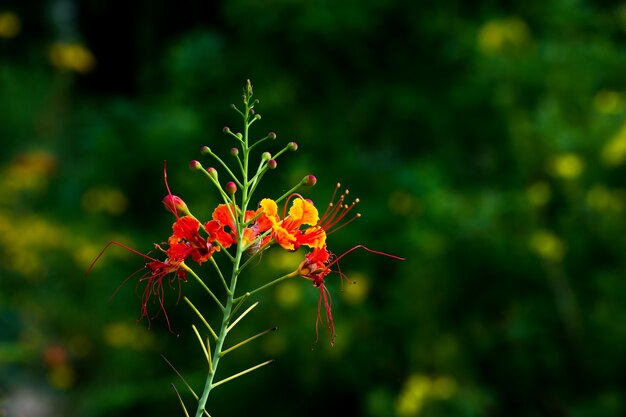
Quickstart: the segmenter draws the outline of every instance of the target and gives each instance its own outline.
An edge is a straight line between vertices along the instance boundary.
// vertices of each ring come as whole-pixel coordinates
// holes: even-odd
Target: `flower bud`
[[[230,181],[226,183],[224,189],[225,190],[227,194],[231,196],[235,194],[237,190],[237,186],[234,182]]]
[[[233,156],[237,156],[239,152],[238,148],[234,147],[232,149],[231,147],[230,154]]]
[[[195,171],[201,169],[202,167],[201,163],[200,162],[196,160],[193,160],[189,162],[189,167],[190,169]]]
[[[275,169],[277,167],[277,163],[276,160],[272,159],[270,159],[267,163],[268,168],[271,169]]]
[[[263,152],[263,155],[262,153],[261,157],[263,161],[267,161],[271,159],[271,153],[267,152]]]
[[[259,114],[255,114],[254,118],[255,120],[259,120],[261,119],[261,115]]]
[[[211,153],[211,151],[209,147],[207,146],[202,146],[200,150],[201,154],[206,155],[212,154]]]
[[[222,128],[223,133],[227,134],[230,133],[230,128],[228,126],[224,126],[223,130]]]
[[[216,169],[212,167],[211,167],[207,169],[207,173],[215,180],[217,181],[218,179],[218,173]]]
[[[298,147],[297,143],[292,141],[288,143],[287,148],[292,151],[296,151],[298,148]]]
[[[268,134],[268,138],[271,140],[275,140],[276,138],[276,134],[275,132],[271,132]]]
[[[304,177],[302,181],[302,185],[309,186],[313,186],[316,184],[317,180],[315,176],[313,175],[308,175]]]
[[[182,213],[188,216],[189,212],[186,204],[180,197],[173,195],[169,194],[163,198],[163,203],[166,209],[176,216],[178,213]]]

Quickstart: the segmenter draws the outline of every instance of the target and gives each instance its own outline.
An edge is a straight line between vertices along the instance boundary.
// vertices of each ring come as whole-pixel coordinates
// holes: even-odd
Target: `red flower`
[[[169,286],[173,288],[173,284],[178,284],[179,294],[180,296],[180,281],[186,281],[186,270],[181,267],[182,261],[179,262],[168,258],[164,261],[158,260],[116,241],[113,241],[108,243],[94,260],[85,274],[90,272],[96,263],[108,248],[112,245],[116,245],[136,254],[144,258],[148,261],[141,270],[145,270],[143,275],[139,277],[138,282],[146,282],[141,299],[141,315],[138,321],[145,318],[149,321],[159,315],[160,310],[164,313],[168,327],[171,332],[171,326],[165,309],[164,298],[165,294],[163,282],[165,279]],[[160,308],[155,315],[151,316],[148,310],[148,304],[153,297]],[[138,270],[125,279],[115,292],[114,295],[124,283],[137,274]],[[158,249],[162,250],[158,245]]]
[[[178,284],[178,298],[180,298],[180,281],[186,281],[186,271],[180,267],[180,263],[176,264],[167,259],[166,261],[153,260],[147,263],[145,267],[148,271],[143,276],[139,278],[139,282],[146,281],[146,286],[142,295],[141,308],[141,315],[140,320],[145,317],[148,321],[157,316],[160,311],[163,312],[170,331],[171,327],[164,303],[164,289],[163,282],[166,277],[170,287],[173,287],[174,282]],[[150,317],[148,310],[148,303],[153,296],[160,308],[154,316]]]
[[[189,257],[199,264],[201,264],[209,259],[215,250],[214,246],[199,234],[201,224],[198,220],[189,216],[185,216],[179,218],[173,225],[173,234],[168,240],[169,247],[166,252],[170,260],[175,264],[179,264]]]
[[[318,301],[318,309],[316,319],[316,341],[317,339],[319,323],[324,322],[329,331],[331,345],[333,345],[336,337],[334,322],[332,315],[332,301],[330,293],[325,285],[325,277],[332,272],[338,273],[341,278],[347,279],[338,266],[336,271],[331,269],[332,265],[338,264],[339,260],[349,253],[360,248],[372,253],[389,257],[400,260],[405,259],[390,254],[370,249],[362,245],[357,245],[336,258],[325,246],[314,249],[305,256],[305,260],[298,266],[298,275],[311,280],[314,286],[320,290]],[[322,306],[323,305],[325,313],[324,317],[321,316]]]

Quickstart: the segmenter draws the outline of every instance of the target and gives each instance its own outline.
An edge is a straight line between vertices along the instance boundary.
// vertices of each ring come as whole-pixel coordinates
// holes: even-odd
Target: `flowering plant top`
[[[88,273],[110,245],[117,245],[143,257],[145,261],[143,272],[137,280],[144,285],[140,306],[140,319],[152,320],[162,313],[171,332],[171,325],[165,306],[165,293],[173,287],[180,299],[183,285],[191,278],[205,290],[209,300],[219,307],[221,318],[217,332],[211,323],[187,297],[182,297],[207,328],[202,332],[192,325],[207,363],[207,378],[200,396],[183,378],[186,386],[197,401],[195,416],[208,415],[207,402],[209,395],[215,387],[271,363],[271,359],[233,375],[215,381],[220,360],[228,353],[275,329],[271,328],[226,348],[225,343],[229,333],[259,302],[253,304],[240,314],[235,315],[248,301],[251,295],[292,278],[299,277],[309,280],[319,293],[315,324],[316,340],[320,324],[328,330],[331,346],[336,337],[330,292],[324,282],[332,272],[346,279],[338,266],[339,260],[356,249],[363,249],[372,253],[398,259],[402,258],[357,245],[337,257],[328,247],[328,236],[361,216],[353,210],[359,199],[348,202],[348,190],[339,193],[341,187],[340,183],[321,215],[314,202],[297,193],[299,188],[313,186],[318,181],[314,175],[307,175],[291,189],[277,198],[261,198],[253,207],[253,196],[263,176],[270,170],[277,169],[277,159],[289,151],[295,151],[299,148],[295,142],[290,142],[274,155],[266,151],[261,153],[256,170],[251,166],[251,157],[260,145],[276,139],[274,131],[255,141],[250,138],[250,127],[262,117],[254,110],[259,100],[253,99],[252,85],[248,80],[243,91],[243,108],[231,107],[242,117],[243,131],[234,133],[228,126],[222,131],[236,142],[230,153],[237,160],[234,170],[207,146],[201,147],[201,154],[211,157],[218,167],[205,167],[197,159],[189,163],[191,169],[204,175],[215,187],[223,201],[213,211],[210,218],[195,217],[182,198],[171,193],[164,167],[164,178],[167,194],[163,200],[164,207],[175,216],[171,234],[164,243],[155,244],[157,255],[144,254],[119,242],[110,242],[93,262]],[[304,247],[307,252],[292,272],[268,282],[253,290],[237,295],[238,279],[247,266],[271,246],[292,252]],[[223,285],[224,294],[217,294],[206,285],[205,280],[217,278]],[[215,260],[215,256],[225,256],[232,265],[232,270],[224,272]],[[211,265],[213,272],[204,272],[204,279],[195,271],[206,264]],[[180,394],[176,391],[185,415],[190,415]],[[220,175],[225,175],[227,179],[223,184]]]

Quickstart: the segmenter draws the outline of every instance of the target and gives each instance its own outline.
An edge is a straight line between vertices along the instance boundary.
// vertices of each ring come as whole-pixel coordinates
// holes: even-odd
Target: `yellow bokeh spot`
[[[291,271],[295,270],[298,266],[304,259],[302,252],[291,252],[283,250],[279,251],[271,251],[265,256],[267,261],[267,265],[272,269],[280,271]]]
[[[594,96],[593,103],[595,110],[600,113],[609,114],[617,114],[622,113],[625,109],[626,105],[625,99],[623,93],[610,90],[601,90]]]
[[[83,208],[91,213],[102,212],[114,215],[121,215],[128,207],[128,199],[122,191],[118,189],[110,187],[103,186],[90,189],[83,194],[81,201]]]
[[[566,251],[566,245],[560,238],[550,231],[546,230],[540,230],[533,233],[530,239],[530,246],[533,251],[541,257],[547,260],[556,262],[561,261]]]
[[[282,283],[276,287],[275,293],[275,297],[278,304],[282,307],[286,309],[290,309],[294,307],[299,303],[302,298],[302,285],[304,284],[301,280],[295,281],[290,279],[289,281]]]
[[[48,373],[48,380],[51,385],[55,388],[60,389],[66,389],[71,388],[75,381],[75,373],[73,369],[68,365],[63,363],[63,365],[52,367]]]
[[[550,169],[553,174],[564,179],[574,179],[580,176],[584,170],[584,162],[581,157],[573,153],[566,153],[554,156],[550,162]]]
[[[20,32],[21,26],[21,21],[18,15],[12,12],[2,12],[0,15],[0,38],[12,38],[16,36]]]
[[[623,199],[620,192],[613,191],[602,185],[595,185],[586,193],[586,203],[588,207],[594,210],[602,212],[621,212],[623,209]]]
[[[522,19],[515,17],[498,19],[488,21],[480,28],[477,37],[477,43],[479,50],[487,54],[491,54],[503,51],[508,48],[518,48],[527,44],[530,39],[530,33],[527,25]]]
[[[66,43],[60,42],[54,44],[50,47],[48,56],[52,65],[61,70],[76,72],[82,74],[90,72],[95,66],[96,62],[94,57],[90,51],[83,45],[78,43]]]
[[[123,322],[118,322],[107,325],[103,330],[103,335],[105,342],[111,346],[120,348],[123,347],[131,347],[137,349],[143,349],[149,346],[152,342],[152,337],[144,328],[137,326],[131,326]]]
[[[529,202],[534,206],[543,206],[548,203],[552,195],[552,191],[550,185],[545,182],[537,182],[528,187],[526,191],[526,195]]]
[[[404,417],[417,416],[429,400],[445,400],[449,399],[455,395],[458,389],[458,383],[453,378],[445,376],[441,376],[433,378],[420,374],[412,374],[406,381],[404,386],[397,399],[396,404],[396,411],[399,416]]]
[[[365,275],[358,273],[346,273],[350,281],[348,284],[344,279],[342,297],[346,302],[353,305],[362,303],[366,298],[369,292],[371,285],[369,279]]]
[[[456,380],[452,378],[445,376],[442,376],[435,378],[432,384],[432,393],[433,397],[440,399],[448,399],[452,397],[456,394],[458,388],[458,384]]]
[[[604,146],[601,152],[601,158],[605,164],[611,167],[621,165],[626,159],[626,123],[624,123],[617,132]]]

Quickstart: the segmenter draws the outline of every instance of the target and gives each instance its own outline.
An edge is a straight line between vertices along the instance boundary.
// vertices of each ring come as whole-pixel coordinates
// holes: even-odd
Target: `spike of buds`
[[[304,177],[302,181],[302,185],[309,186],[313,186],[316,184],[317,180],[315,176],[313,175],[308,175]]]
[[[297,143],[292,141],[288,143],[287,148],[292,151],[296,151],[298,149],[298,145]]]
[[[189,162],[189,168],[192,170],[198,170],[202,169],[202,166],[200,162],[196,160],[193,160]]]
[[[237,190],[237,185],[232,181],[230,181],[226,183],[224,189],[225,190],[227,194],[231,196],[235,194]]]

